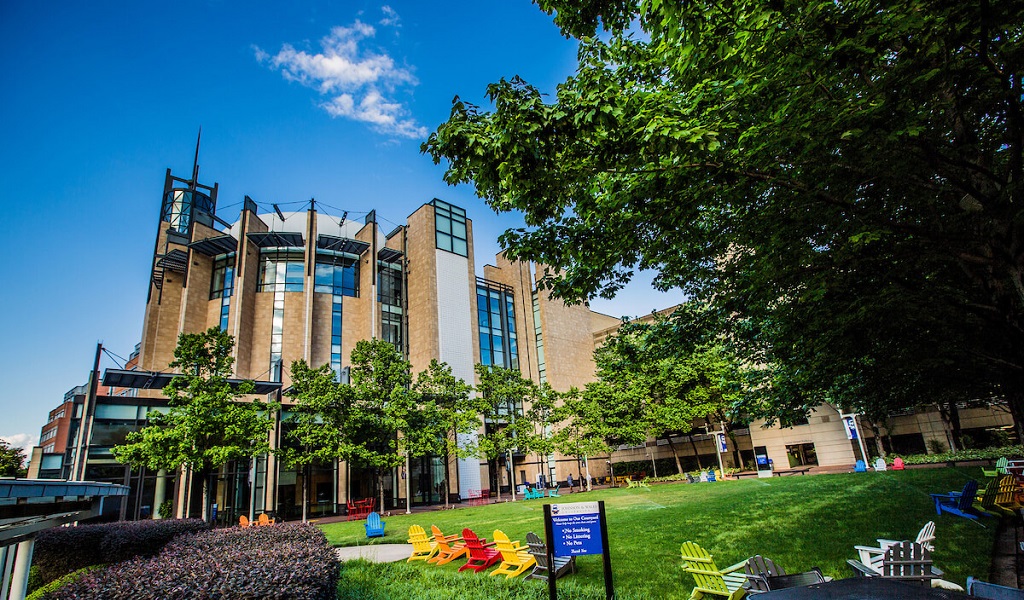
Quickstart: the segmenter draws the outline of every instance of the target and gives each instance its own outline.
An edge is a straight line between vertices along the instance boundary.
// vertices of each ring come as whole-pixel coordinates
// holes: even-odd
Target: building
[[[618,319],[552,299],[536,285],[542,273],[533,265],[512,262],[500,255],[477,271],[472,222],[465,210],[436,198],[420,206],[399,226],[383,230],[374,211],[357,220],[320,210],[314,200],[305,211],[263,210],[247,195],[237,221],[227,222],[216,215],[218,187],[199,184],[197,166],[189,180],[166,173],[149,277],[147,301],[140,342],[124,368],[99,371],[100,348],[89,384],[72,389],[43,430],[46,438],[31,462],[37,476],[119,483],[132,489],[126,500],[108,507],[110,517],[148,518],[174,507],[173,514],[196,516],[201,510],[199,484],[187,498],[189,474],[126,468],[114,459],[110,449],[146,423],[146,414],[168,406],[160,391],[174,374],[168,370],[179,333],[219,327],[234,336],[235,378],[255,380],[258,394],[278,398],[289,385],[289,365],[300,358],[312,365],[328,364],[346,382],[349,357],[358,340],[377,338],[393,343],[419,373],[435,358],[450,365],[456,376],[473,383],[476,363],[519,369],[527,378],[562,391],[594,380],[593,349],[621,325]],[[681,450],[683,469],[716,465],[719,459],[718,423],[696,423],[695,431],[616,451],[612,457],[598,457],[582,468],[575,457],[516,454],[511,462],[421,457],[384,478],[383,490],[376,489],[376,478],[366,469],[344,463],[320,464],[302,473],[280,465],[273,454],[225,465],[215,477],[212,495],[222,523],[237,521],[238,515],[271,512],[287,520],[301,515],[304,478],[310,491],[307,512],[314,516],[341,513],[350,500],[384,495],[386,510],[412,505],[444,503],[445,497],[468,499],[510,488],[514,481],[564,481],[568,475],[610,476],[613,462],[644,462],[669,459],[669,442]],[[841,419],[823,409],[812,414],[806,425],[785,429],[758,427],[730,430],[721,460],[728,466],[753,463],[755,451],[768,454],[778,466],[853,464],[856,450]],[[285,396],[271,442],[275,448],[288,426],[289,399]],[[450,489],[443,489],[446,470]]]

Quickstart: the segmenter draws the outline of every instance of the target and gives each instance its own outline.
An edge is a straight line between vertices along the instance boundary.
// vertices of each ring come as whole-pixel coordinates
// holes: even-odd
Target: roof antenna
[[[192,178],[190,184],[190,188],[195,191],[198,178],[199,165],[198,164],[198,157],[200,145],[201,135],[201,125],[197,136],[197,140],[194,159]]]

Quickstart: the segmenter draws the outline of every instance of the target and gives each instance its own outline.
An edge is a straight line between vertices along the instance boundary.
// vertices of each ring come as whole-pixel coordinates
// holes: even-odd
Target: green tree
[[[510,481],[514,495],[514,471],[510,456],[516,452],[529,452],[531,441],[536,440],[534,422],[526,417],[524,405],[537,399],[537,386],[531,381],[523,377],[519,371],[500,367],[477,364],[475,368],[478,378],[476,389],[479,396],[479,412],[484,416],[485,432],[478,442],[481,453],[489,460],[504,458],[512,477]],[[498,495],[500,501],[500,485]]]
[[[622,425],[611,432],[612,437],[629,444],[644,444],[648,438],[666,439],[676,462],[677,472],[683,472],[679,450],[672,437],[692,430],[696,419],[727,421],[740,407],[744,398],[742,374],[738,363],[720,344],[701,342],[688,328],[678,328],[680,316],[675,320],[657,316],[653,322],[631,322],[624,325],[595,352],[598,379],[602,384],[588,389],[592,397],[603,399],[598,408],[607,416],[601,420]]]
[[[541,283],[568,301],[615,293],[639,268],[654,269],[660,288],[676,288],[718,310],[738,352],[759,370],[764,413],[788,414],[825,400],[880,414],[938,395],[966,398],[998,392],[1008,398],[1019,429],[1024,419],[1024,226],[1019,207],[1024,203],[1023,4],[1010,2],[975,4],[939,0],[683,3],[628,0],[535,0],[567,35],[579,38],[579,68],[549,99],[518,77],[488,86],[489,113],[456,97],[450,117],[422,146],[436,161],[446,160],[448,183],[471,183],[496,211],[521,211],[528,228],[507,231],[500,239],[510,258],[550,265]]]
[[[303,468],[303,522],[307,517],[309,466],[315,463],[325,463],[332,464],[334,460],[349,461],[355,454],[354,433],[351,417],[355,395],[351,387],[338,382],[334,371],[327,364],[315,369],[310,368],[304,360],[294,361],[291,367],[291,397],[296,401],[285,424],[284,444],[274,451],[287,466]]]
[[[254,384],[249,380],[234,386],[228,382],[234,360],[231,355],[234,342],[231,336],[215,326],[203,333],[180,333],[170,366],[180,372],[162,391],[168,398],[169,412],[152,411],[147,415],[148,425],[137,432],[129,433],[125,444],[113,447],[114,457],[121,463],[153,470],[187,468],[198,476],[202,482],[203,518],[207,519],[209,504],[209,480],[211,472],[232,460],[248,459],[269,450],[269,434],[274,424],[272,414],[278,405],[255,399],[248,401],[241,398],[253,394]]]
[[[477,431],[481,425],[477,402],[469,397],[473,388],[460,378],[455,377],[450,366],[446,363],[432,359],[427,369],[417,375],[414,390],[417,394],[418,406],[411,420],[408,435],[416,437],[416,451],[411,451],[412,455],[427,454],[444,457],[444,501],[446,508],[449,504],[450,476],[448,462],[451,457],[458,459],[478,456],[478,449],[475,443],[471,443],[467,435]]]
[[[593,401],[595,396],[588,396],[575,388],[571,388],[566,393],[557,394],[558,401],[551,413],[551,426],[545,430],[549,431],[552,449],[564,455],[577,457],[577,471],[581,485],[590,485],[589,467],[582,467],[581,463],[596,455],[606,455],[612,451],[606,442],[607,427],[603,420],[603,412],[598,404]],[[543,389],[542,385],[541,397],[546,396]]]
[[[353,461],[373,469],[376,475],[380,506],[384,503],[384,475],[405,463],[407,450],[419,450],[418,438],[408,425],[416,412],[416,398],[411,388],[411,366],[390,342],[382,340],[359,340],[351,355],[351,385],[354,396],[350,416],[351,431],[353,431]]]
[[[7,441],[0,439],[0,477],[24,477],[27,472],[25,468],[26,459],[23,448],[11,447]]]

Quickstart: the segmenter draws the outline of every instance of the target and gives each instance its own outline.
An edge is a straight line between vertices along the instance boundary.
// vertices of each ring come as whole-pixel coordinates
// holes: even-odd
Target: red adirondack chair
[[[467,562],[457,570],[459,571],[468,570],[472,570],[478,573],[498,563],[501,559],[501,553],[497,550],[493,548],[494,542],[487,543],[485,538],[478,538],[476,534],[470,529],[467,528],[463,530],[463,539],[469,554]]]

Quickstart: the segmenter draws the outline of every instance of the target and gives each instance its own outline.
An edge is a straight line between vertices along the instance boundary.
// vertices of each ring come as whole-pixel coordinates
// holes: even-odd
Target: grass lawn
[[[935,520],[937,537],[934,559],[948,580],[964,585],[967,576],[988,577],[997,520],[985,519],[986,528],[962,518],[936,514],[929,493],[959,490],[969,478],[981,478],[980,468],[932,468],[870,473],[780,477],[700,484],[657,484],[649,489],[610,489],[562,496],[561,502],[605,500],[615,587],[617,598],[688,598],[694,581],[680,569],[679,546],[688,539],[698,543],[713,554],[721,568],[760,553],[792,573],[817,566],[834,579],[852,576],[846,560],[855,557],[854,544],[873,544],[876,538],[913,539],[924,522]],[[439,567],[422,563],[375,565],[359,561],[343,564],[338,598],[510,599],[547,598],[544,582],[456,572],[461,560]],[[465,526],[490,539],[494,529],[501,529],[513,539],[524,540],[528,530],[543,536],[543,503],[551,500],[536,500],[387,517],[387,536],[370,541],[365,538],[362,520],[320,526],[335,546],[406,542],[409,524],[438,525],[446,534],[459,533]],[[559,598],[604,598],[601,556],[586,556],[578,558],[579,573],[559,580]]]

